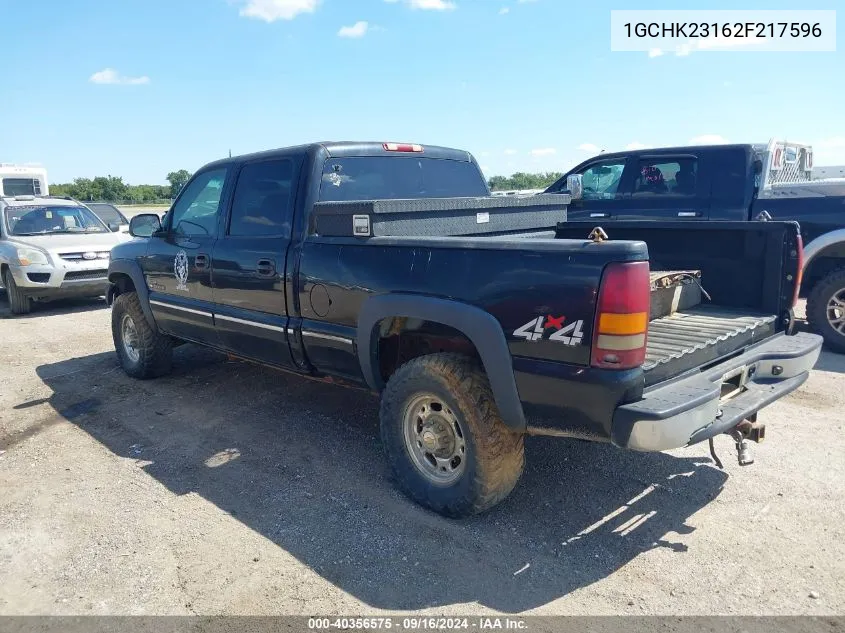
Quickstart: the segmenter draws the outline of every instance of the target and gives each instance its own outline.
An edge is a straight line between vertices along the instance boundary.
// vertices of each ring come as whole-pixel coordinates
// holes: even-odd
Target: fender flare
[[[149,302],[149,291],[142,271],[137,262],[126,260],[113,260],[109,266],[108,277],[111,284],[108,290],[106,299],[109,306],[111,306],[117,293],[115,288],[114,279],[119,275],[127,275],[132,281],[140,300],[141,307],[148,322],[151,327],[157,330],[157,325],[152,312]]]
[[[371,297],[365,301],[359,314],[357,330],[358,356],[362,372],[371,389],[380,393],[385,386],[376,363],[378,338],[375,326],[384,318],[395,317],[417,318],[442,324],[454,328],[466,336],[477,349],[491,385],[496,403],[503,421],[514,431],[526,430],[526,423],[514,376],[510,351],[500,324],[493,316],[481,309],[465,303],[439,298],[415,295],[388,294]]]
[[[828,232],[821,235],[812,240],[804,248],[804,254],[803,271],[806,272],[811,264],[825,249],[838,244],[845,246],[845,228]]]

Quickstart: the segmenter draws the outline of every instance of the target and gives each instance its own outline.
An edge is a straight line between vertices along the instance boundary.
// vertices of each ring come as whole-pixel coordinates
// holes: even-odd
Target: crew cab
[[[414,501],[448,516],[466,516],[492,507],[510,493],[524,470],[524,436],[531,434],[609,442],[624,450],[661,451],[709,440],[726,432],[735,439],[742,464],[751,462],[747,443],[765,435],[757,411],[801,386],[821,351],[821,337],[791,330],[801,254],[798,226],[792,222],[686,224],[632,223],[604,231],[591,223],[567,222],[568,195],[492,197],[472,155],[455,149],[400,143],[318,143],[215,161],[199,170],[185,186],[162,222],[157,215],[138,215],[129,222],[133,240],[112,249],[109,270],[112,331],[117,356],[126,373],[141,380],[169,373],[175,344],[197,342],[236,357],[332,383],[364,388],[380,395],[381,440],[399,487]],[[709,300],[694,301],[699,284]]]
[[[631,220],[674,221],[751,221],[764,219],[798,221],[806,253],[802,268],[802,295],[807,297],[807,318],[813,330],[821,334],[832,350],[845,354],[845,178],[813,180],[813,157],[812,146],[773,140],[766,144],[741,144],[656,148],[603,154],[593,157],[576,166],[548,188],[545,193],[568,192],[573,175],[581,175],[584,196],[571,204],[569,215],[570,219],[606,223]]]

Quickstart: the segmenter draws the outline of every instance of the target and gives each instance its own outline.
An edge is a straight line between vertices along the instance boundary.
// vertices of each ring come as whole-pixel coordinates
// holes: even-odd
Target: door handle
[[[677,213],[677,217],[699,217],[700,213],[699,212],[691,211],[681,211]]]
[[[257,263],[256,268],[256,272],[258,276],[263,277],[271,277],[275,275],[276,271],[275,262],[269,259],[260,259]]]
[[[592,212],[594,213],[590,213],[590,218],[606,218],[610,216],[610,214],[606,212]]]
[[[201,270],[208,268],[209,263],[209,259],[208,255],[202,254],[196,254],[194,261],[194,268]]]

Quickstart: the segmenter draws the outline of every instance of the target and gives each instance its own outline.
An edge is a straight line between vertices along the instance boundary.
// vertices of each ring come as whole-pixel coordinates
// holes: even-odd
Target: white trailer
[[[11,197],[24,195],[29,196],[49,196],[47,173],[46,168],[26,165],[17,165],[6,163],[0,163],[0,196]]]

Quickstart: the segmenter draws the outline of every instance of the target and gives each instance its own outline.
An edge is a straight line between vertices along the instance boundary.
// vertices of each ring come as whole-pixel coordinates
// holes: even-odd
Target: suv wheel
[[[392,469],[399,485],[405,494],[418,503],[446,516],[459,517],[480,513],[494,506],[508,496],[520,478],[524,464],[523,436],[510,430],[500,418],[487,377],[477,363],[467,357],[456,354],[441,353],[415,358],[399,368],[391,378],[383,394],[380,411],[381,437]]]
[[[125,372],[130,376],[141,379],[159,377],[170,372],[172,365],[172,341],[170,337],[162,334],[150,326],[143,312],[137,292],[128,292],[116,297],[112,309],[112,330],[114,343],[118,358]]]
[[[8,268],[3,271],[3,283],[6,289],[11,311],[14,314],[28,314],[31,310],[31,299],[18,288],[11,272]]]
[[[841,268],[830,273],[816,284],[809,295],[807,303],[807,318],[812,329],[822,335],[827,345],[830,349],[839,353],[845,353],[845,268]]]

